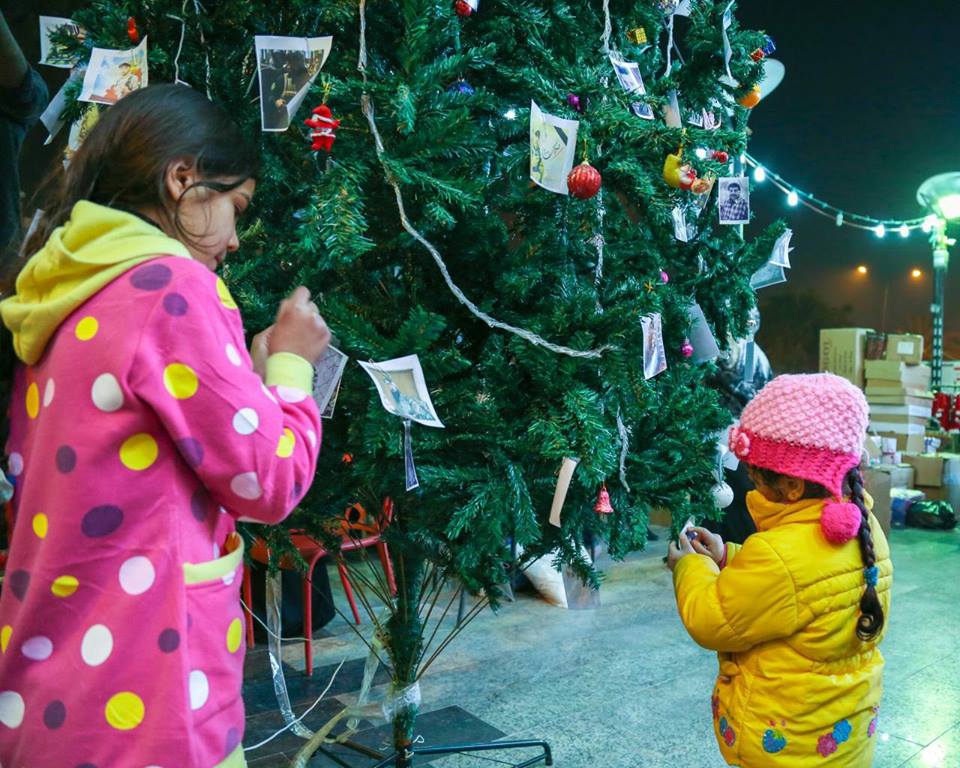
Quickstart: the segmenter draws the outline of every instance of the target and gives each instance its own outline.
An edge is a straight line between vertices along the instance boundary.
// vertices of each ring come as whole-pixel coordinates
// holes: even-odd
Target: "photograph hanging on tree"
[[[567,178],[573,167],[576,150],[576,143],[579,121],[565,119],[543,112],[535,102],[531,100],[530,117],[530,177],[539,186],[560,194],[568,194]]]
[[[125,95],[148,85],[147,38],[145,37],[135,49],[120,50],[93,48],[84,78],[79,100],[112,105]]]
[[[95,106],[89,106],[82,112],[80,117],[71,126],[68,136],[68,141],[64,153],[63,165],[65,169],[69,164],[74,154],[79,148],[90,131],[96,123],[99,117],[99,109]]]
[[[709,325],[702,309],[698,303],[694,303],[688,310],[688,318],[691,324],[689,338],[694,351],[691,360],[695,363],[709,362],[717,358],[720,354],[720,350],[714,334]]]
[[[634,62],[626,62],[611,54],[610,60],[621,86],[627,93],[642,96],[646,95],[646,91],[638,64]],[[631,106],[631,111],[640,118],[653,120],[654,116],[653,107],[643,102],[633,102]]]
[[[322,416],[327,419],[332,417],[337,395],[343,373],[349,358],[342,352],[331,345],[327,349],[321,358],[314,366],[313,397]]]
[[[384,408],[390,413],[430,427],[445,428],[434,408],[417,354],[402,357],[381,362],[358,362],[375,382]]]
[[[262,130],[275,132],[286,131],[310,88],[326,61],[332,47],[332,36],[310,38],[278,36],[254,36],[259,78]]]
[[[666,370],[667,363],[662,332],[662,318],[660,313],[653,313],[641,317],[641,324],[643,332],[643,364],[644,376],[646,380],[653,378]]]
[[[66,34],[81,43],[85,38],[86,34],[83,28],[68,18],[44,16],[39,16],[39,34],[41,54],[39,63],[54,67],[70,69],[78,63],[76,54],[70,52],[61,45],[52,40],[52,36],[60,36]]]
[[[746,177],[727,177],[719,179],[719,203],[718,207],[720,224],[732,225],[749,223],[750,216],[749,197],[749,186]]]

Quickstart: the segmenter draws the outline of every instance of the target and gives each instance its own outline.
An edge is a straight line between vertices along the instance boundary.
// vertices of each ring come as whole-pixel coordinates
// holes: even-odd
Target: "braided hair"
[[[864,489],[863,478],[859,467],[854,467],[847,476],[846,481],[849,487],[851,500],[860,510],[862,519],[858,535],[858,539],[863,560],[865,573],[876,567],[876,559],[869,518],[869,512],[864,501]],[[856,631],[858,638],[863,641],[873,640],[880,632],[884,624],[884,613],[876,590],[876,571],[872,571],[873,578],[868,577],[866,587],[860,601],[861,614],[858,620]]]

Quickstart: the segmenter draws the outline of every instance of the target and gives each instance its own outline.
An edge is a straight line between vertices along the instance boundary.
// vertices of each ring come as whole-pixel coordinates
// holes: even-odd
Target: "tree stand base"
[[[520,763],[514,764],[511,768],[528,768],[542,762],[547,766],[553,766],[552,752],[548,742],[540,740],[524,740],[520,741],[509,741],[440,746],[411,747],[404,755],[395,753],[375,764],[372,768],[408,768],[413,766],[416,755],[438,755],[535,748],[542,753]]]

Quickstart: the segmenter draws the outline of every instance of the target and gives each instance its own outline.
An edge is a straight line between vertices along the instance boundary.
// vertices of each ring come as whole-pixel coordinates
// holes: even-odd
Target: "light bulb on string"
[[[517,116],[516,110],[511,108],[508,111],[504,113],[504,117],[509,120],[514,120]]]
[[[877,237],[883,238],[886,233],[886,228],[882,222],[874,227],[874,232]]]
[[[793,206],[797,206],[799,202],[799,196],[795,190],[791,190],[787,196],[787,201],[788,205]]]
[[[899,229],[899,233],[903,238],[907,238],[909,235],[909,228],[907,224],[902,224]]]
[[[707,157],[707,150],[701,147],[699,147],[694,151],[697,157],[702,160]]]
[[[844,223],[844,215],[842,211],[837,213],[835,221],[837,227],[841,227]]]
[[[924,218],[921,228],[923,232],[928,233],[933,229],[937,222],[937,217],[932,214]]]
[[[759,182],[763,182],[766,178],[766,174],[765,169],[761,166],[757,166],[754,172],[754,177],[755,181]]]

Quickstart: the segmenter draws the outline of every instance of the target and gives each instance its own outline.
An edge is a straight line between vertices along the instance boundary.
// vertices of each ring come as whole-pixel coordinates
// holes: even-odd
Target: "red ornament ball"
[[[589,199],[596,195],[601,188],[602,178],[600,173],[586,161],[585,161],[573,169],[567,177],[567,184],[570,194],[579,199]]]
[[[727,163],[729,160],[729,154],[725,151],[720,150],[716,150],[711,154],[713,159],[720,163]]]
[[[472,15],[473,9],[471,5],[465,0],[456,0],[454,7],[457,14],[462,17],[467,17]]]
[[[681,348],[681,352],[685,358],[689,358],[693,357],[694,349],[692,345],[689,340],[685,340]]]

